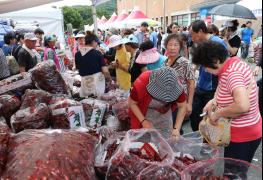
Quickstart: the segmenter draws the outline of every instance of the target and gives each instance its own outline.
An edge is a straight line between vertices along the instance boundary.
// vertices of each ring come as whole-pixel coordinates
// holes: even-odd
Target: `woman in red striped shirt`
[[[197,44],[193,49],[193,63],[195,64],[204,66],[208,72],[213,74],[218,75],[219,80],[216,94],[214,99],[209,102],[204,108],[204,112],[208,112],[212,124],[217,124],[218,119],[222,117],[228,117],[232,119],[231,124],[231,142],[229,146],[225,148],[225,157],[233,158],[251,162],[255,153],[255,152],[260,144],[262,135],[262,118],[259,111],[258,98],[258,91],[255,79],[254,78],[253,73],[249,66],[243,61],[236,57],[229,58],[229,55],[226,49],[220,44],[216,42],[207,41]],[[212,106],[215,101],[218,108],[217,112],[212,113]]]

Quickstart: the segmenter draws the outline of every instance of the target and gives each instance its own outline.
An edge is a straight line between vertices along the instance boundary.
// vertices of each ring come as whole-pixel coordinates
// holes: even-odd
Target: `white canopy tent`
[[[30,24],[36,23],[39,24],[39,27],[44,30],[45,34],[52,34],[52,33],[57,35],[60,42],[64,44],[65,42],[64,38],[63,23],[63,14],[61,9],[57,9],[50,7],[48,7],[44,9],[42,8],[32,8],[24,10],[8,13],[4,14],[0,14],[0,19],[3,18],[10,18],[18,22],[23,22],[24,25],[26,22]]]
[[[21,10],[34,7],[37,6],[54,2],[60,1],[62,0],[0,0],[0,14],[4,13],[8,13],[9,12]]]

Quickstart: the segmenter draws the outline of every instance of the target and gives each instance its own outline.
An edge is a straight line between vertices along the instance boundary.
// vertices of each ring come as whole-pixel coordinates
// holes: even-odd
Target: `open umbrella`
[[[220,5],[213,8],[209,13],[213,15],[217,15],[231,17],[247,19],[257,19],[250,9],[247,8],[243,6],[236,4],[222,4],[224,5]]]

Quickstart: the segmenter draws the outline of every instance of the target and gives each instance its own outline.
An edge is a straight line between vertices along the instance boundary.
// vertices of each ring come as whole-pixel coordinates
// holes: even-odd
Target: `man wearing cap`
[[[30,33],[26,33],[24,37],[24,43],[18,54],[18,63],[20,68],[20,72],[26,72],[33,68],[38,62],[38,58],[35,49],[36,43],[38,39],[35,35],[36,34]]]
[[[165,67],[157,70],[144,72],[134,83],[128,102],[129,108],[129,115],[131,119],[131,129],[149,128],[153,128],[157,130],[167,139],[171,137],[180,137],[180,131],[186,112],[186,95],[181,84],[177,74],[175,70],[169,67]],[[172,111],[178,110],[178,112],[175,125],[173,125]]]
[[[145,41],[145,37],[147,33],[148,28],[149,26],[147,22],[143,22],[141,25],[140,30],[138,30],[135,34],[135,35],[137,38],[139,42],[139,45],[143,43]]]

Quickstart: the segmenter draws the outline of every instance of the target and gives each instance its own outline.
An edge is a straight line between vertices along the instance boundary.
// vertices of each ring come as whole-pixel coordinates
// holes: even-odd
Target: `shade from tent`
[[[30,0],[0,0],[0,14],[3,13],[7,13],[9,12],[21,10],[37,6],[54,2],[60,1],[62,0],[34,0],[28,1]]]

